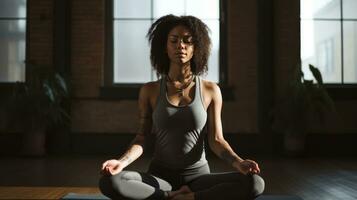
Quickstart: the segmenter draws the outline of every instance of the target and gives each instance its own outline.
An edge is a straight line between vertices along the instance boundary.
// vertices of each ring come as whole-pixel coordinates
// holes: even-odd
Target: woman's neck
[[[168,74],[169,78],[173,81],[177,81],[182,82],[186,79],[191,77],[192,75],[191,67],[189,63],[181,65],[173,64],[171,62]]]

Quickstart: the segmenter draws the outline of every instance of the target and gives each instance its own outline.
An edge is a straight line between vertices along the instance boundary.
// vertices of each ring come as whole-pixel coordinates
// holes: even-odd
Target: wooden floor
[[[60,157],[32,158],[4,157],[0,158],[0,199],[58,199],[68,192],[91,193],[98,193],[97,183],[99,176],[99,169],[102,161],[112,157],[102,156],[75,156],[65,157]],[[262,171],[261,175],[265,179],[266,185],[265,194],[287,194],[300,196],[305,200],[357,200],[357,158],[302,158],[298,159],[276,158],[252,158],[259,162]],[[211,171],[215,172],[231,170],[231,168],[216,158],[209,159]],[[132,164],[128,169],[133,170],[145,171],[149,163],[149,159],[143,158]]]
[[[99,188],[93,187],[0,187],[0,199],[12,200],[29,200],[27,199],[35,200],[58,199],[71,192],[85,194],[96,194],[100,193],[98,189]]]

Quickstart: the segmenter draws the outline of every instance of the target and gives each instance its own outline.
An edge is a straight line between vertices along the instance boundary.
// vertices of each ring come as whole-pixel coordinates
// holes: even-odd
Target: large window
[[[308,78],[312,78],[308,68],[309,63],[316,65],[321,70],[325,83],[346,84],[353,84],[357,83],[357,0],[301,0],[301,58],[304,72]]]
[[[209,71],[206,79],[219,82],[219,56],[220,22],[220,9],[219,0],[113,0],[113,15],[112,19],[113,35],[113,52],[112,61],[113,69],[112,74],[113,84],[132,83],[142,83],[158,79],[152,70],[149,58],[149,44],[146,38],[146,34],[151,24],[157,19],[166,14],[183,15],[193,15],[199,18],[205,22],[211,30],[210,34],[212,41],[212,50],[208,65]]]
[[[25,81],[25,66],[24,62],[25,58],[26,25],[26,0],[0,0],[0,82],[4,82],[9,83],[19,81]]]

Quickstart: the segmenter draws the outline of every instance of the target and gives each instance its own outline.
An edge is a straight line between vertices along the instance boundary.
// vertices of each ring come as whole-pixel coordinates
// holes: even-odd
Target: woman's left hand
[[[247,159],[246,160],[238,161],[237,161],[233,163],[233,167],[239,170],[241,173],[246,174],[256,174],[260,173],[260,169],[258,165],[255,161]]]

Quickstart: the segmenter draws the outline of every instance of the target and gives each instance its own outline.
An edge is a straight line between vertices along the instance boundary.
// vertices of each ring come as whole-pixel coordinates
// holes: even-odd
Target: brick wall
[[[136,101],[102,100],[99,99],[99,92],[103,82],[105,31],[105,8],[105,0],[73,0],[71,3],[72,14],[71,27],[72,31],[71,36],[71,70],[73,93],[74,99],[72,102],[72,131],[75,133],[134,133],[138,127],[137,118],[137,105]]]
[[[27,38],[28,36],[27,44],[26,59],[34,63],[41,65],[52,66],[53,64],[53,0],[38,0],[36,1],[29,1],[28,6],[28,15]]]
[[[234,0],[227,1],[228,27],[228,38],[227,42],[228,46],[228,74],[229,84],[234,87],[234,93],[236,98],[236,102],[225,102],[223,105],[223,122],[225,131],[233,133],[237,132],[246,133],[257,133],[257,5],[256,1]]]
[[[99,95],[99,88],[101,84],[102,76],[102,71],[104,63],[104,0],[72,0],[71,3],[71,71],[73,92],[74,98],[97,98]]]
[[[288,84],[288,80],[292,78],[290,75],[296,68],[298,63],[300,59],[300,23],[299,25],[300,17],[300,0],[292,0],[288,1],[282,0],[275,0],[274,9],[275,9],[274,24],[274,43],[275,49],[274,56],[275,54],[274,60],[275,74],[274,72],[275,80],[275,92],[276,101],[280,100],[286,91],[286,87]]]

